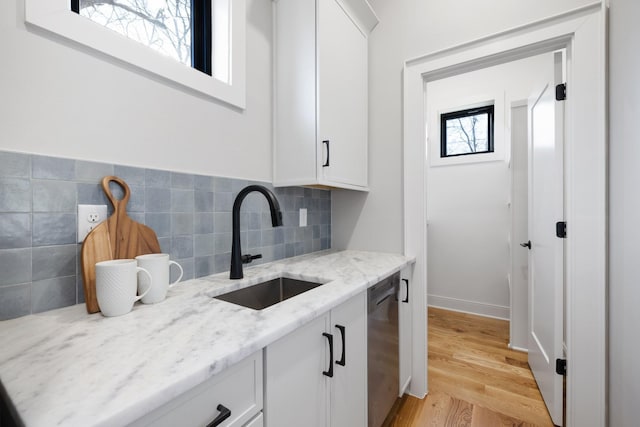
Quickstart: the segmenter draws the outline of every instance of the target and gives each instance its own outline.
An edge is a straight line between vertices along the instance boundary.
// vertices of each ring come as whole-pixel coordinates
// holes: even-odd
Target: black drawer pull
[[[402,279],[406,284],[406,298],[403,300],[401,301],[404,303],[408,303],[409,301],[409,280],[407,279]]]
[[[333,335],[325,332],[325,333],[321,334],[328,339],[329,345],[329,349],[330,353],[329,358],[329,367],[328,371],[323,371],[323,375],[330,377],[330,378],[333,377],[333,353],[334,355],[333,348]]]
[[[218,404],[217,408],[216,409],[220,412],[212,422],[207,425],[207,427],[215,427],[219,425],[224,421],[231,416],[231,411],[227,408],[221,404]]]
[[[326,167],[330,166],[330,141],[328,140],[323,140],[322,143],[326,145],[326,149],[327,153],[326,161],[322,166],[322,167]]]
[[[341,334],[342,346],[342,352],[341,359],[335,363],[342,366],[346,366],[346,338],[345,327],[341,325],[335,325],[336,328],[340,330]]]

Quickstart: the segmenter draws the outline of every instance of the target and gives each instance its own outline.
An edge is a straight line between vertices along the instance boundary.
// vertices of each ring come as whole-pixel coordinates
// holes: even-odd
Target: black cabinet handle
[[[404,281],[406,285],[406,298],[403,300],[401,301],[404,303],[408,303],[409,301],[409,280],[403,278],[402,281]]]
[[[325,144],[326,144],[326,148],[327,154],[326,161],[322,166],[322,167],[326,167],[330,166],[330,141],[328,140],[323,140],[322,143]]]
[[[323,371],[323,375],[330,377],[330,378],[333,377],[333,353],[334,355],[333,348],[333,335],[325,332],[322,335],[327,338],[329,345],[329,349],[330,353],[329,358],[329,367],[328,371]]]
[[[219,425],[224,421],[231,416],[231,411],[227,408],[221,404],[219,404],[216,409],[220,412],[212,422],[207,425],[207,427],[215,427]]]
[[[346,338],[345,327],[341,325],[335,325],[336,328],[341,331],[342,349],[342,353],[340,361],[336,361],[336,364],[343,366],[346,366]]]

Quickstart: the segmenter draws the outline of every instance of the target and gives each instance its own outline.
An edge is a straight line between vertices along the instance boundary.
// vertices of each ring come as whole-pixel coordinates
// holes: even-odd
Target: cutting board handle
[[[105,194],[111,203],[114,208],[114,213],[122,213],[126,212],[126,207],[131,195],[130,189],[126,182],[120,178],[115,176],[105,176],[102,180],[102,187]],[[122,199],[118,200],[112,193],[109,184],[110,182],[114,182],[118,184],[123,189],[124,195]]]

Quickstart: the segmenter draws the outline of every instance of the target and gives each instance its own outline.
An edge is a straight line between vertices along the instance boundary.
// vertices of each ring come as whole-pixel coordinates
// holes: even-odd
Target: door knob
[[[520,243],[520,246],[528,248],[530,251],[531,247],[531,242],[530,240],[525,243]]]

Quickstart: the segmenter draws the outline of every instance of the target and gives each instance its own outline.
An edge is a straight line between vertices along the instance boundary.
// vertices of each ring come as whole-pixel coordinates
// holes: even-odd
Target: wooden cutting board
[[[162,252],[155,232],[150,228],[131,219],[127,214],[126,207],[131,195],[129,187],[125,181],[115,176],[107,176],[102,179],[102,188],[114,208],[114,213],[105,221],[100,224],[88,234],[83,243],[81,253],[81,260],[85,300],[88,313],[94,313],[100,311],[96,296],[95,283],[95,263],[102,261],[116,259],[132,259],[139,255]],[[124,194],[123,198],[119,200],[114,197],[109,186],[109,182],[114,182],[122,187]]]

